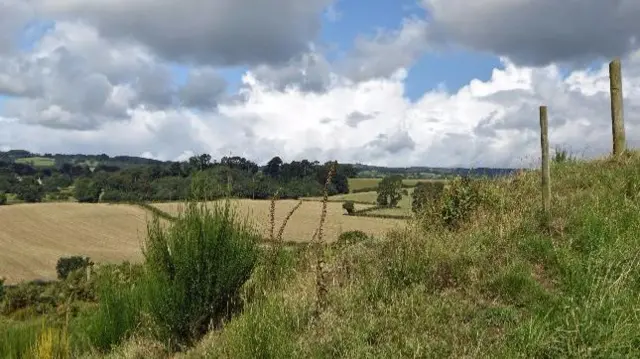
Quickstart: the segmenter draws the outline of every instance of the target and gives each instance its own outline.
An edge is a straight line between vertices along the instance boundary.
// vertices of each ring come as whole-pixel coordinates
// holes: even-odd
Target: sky
[[[391,166],[519,167],[536,165],[540,152],[538,106],[549,106],[550,145],[586,158],[605,155],[611,150],[611,137],[608,62],[617,57],[622,60],[626,133],[629,147],[640,147],[640,13],[640,1],[491,0],[473,2],[453,0],[0,0],[0,150],[25,149],[35,152],[131,155],[167,160],[183,160],[195,154],[208,153],[215,158],[237,154],[262,164],[277,155],[287,161],[305,159]]]

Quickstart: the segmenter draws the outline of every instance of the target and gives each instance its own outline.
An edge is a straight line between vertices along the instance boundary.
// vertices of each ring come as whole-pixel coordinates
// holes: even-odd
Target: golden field
[[[343,231],[360,230],[373,235],[383,235],[389,230],[399,226],[403,226],[405,222],[401,220],[393,219],[370,218],[345,215],[341,203],[329,202],[327,206],[327,215],[324,227],[324,240],[333,242]],[[304,201],[288,222],[283,235],[284,241],[310,241],[319,223],[322,203],[318,201]],[[232,205],[243,218],[249,218],[261,232],[264,236],[268,236],[270,229],[269,220],[270,200],[257,200],[241,199],[232,201]],[[283,220],[291,209],[299,202],[295,200],[280,200],[276,202],[275,225],[275,232],[277,232]],[[173,215],[178,214],[181,203],[159,203],[152,206]],[[364,205],[358,205],[355,209],[362,209],[370,206]]]
[[[75,255],[89,256],[94,262],[119,262],[125,260],[136,260],[141,258],[141,245],[146,233],[146,221],[152,217],[148,212],[136,206],[125,205],[64,203],[42,203],[38,204],[18,204],[0,207],[0,277],[5,277],[8,283],[14,283],[24,280],[56,278],[55,266],[59,257]]]
[[[146,224],[151,218],[151,213],[137,206],[121,204],[86,204],[62,203],[17,204],[0,207],[0,275],[10,284],[25,280],[56,278],[55,266],[59,257],[77,255],[88,256],[95,262],[120,262],[125,260],[136,261],[142,258],[141,247],[146,234]],[[400,220],[345,216],[341,203],[328,203],[324,234],[326,241],[334,241],[342,231],[361,230],[371,234],[382,235],[396,226],[405,224]],[[289,221],[283,235],[285,241],[310,241],[318,225],[321,211],[321,202],[304,202]],[[269,213],[270,201],[246,200],[232,200],[234,207],[243,218],[247,216],[266,237],[269,233]],[[288,211],[298,203],[293,200],[281,200],[276,203],[276,233]],[[153,206],[171,214],[177,214],[181,203],[160,203]],[[369,206],[358,205],[358,210]]]

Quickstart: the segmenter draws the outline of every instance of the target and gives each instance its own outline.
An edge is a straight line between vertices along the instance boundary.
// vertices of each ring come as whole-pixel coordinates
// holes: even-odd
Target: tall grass
[[[300,270],[291,285],[276,288],[265,294],[265,299],[233,320],[224,330],[209,337],[187,357],[300,357],[311,358],[344,357],[354,358],[379,357],[587,358],[640,358],[640,257],[638,253],[640,226],[640,155],[636,153],[621,159],[586,162],[576,160],[555,162],[552,167],[554,189],[551,231],[540,230],[540,177],[538,172],[521,173],[517,177],[478,182],[479,203],[454,230],[445,230],[440,226],[423,225],[423,221],[433,219],[416,217],[407,229],[392,232],[380,241],[369,239],[326,251],[326,306],[312,322],[318,280],[313,270]],[[251,348],[260,348],[260,355]]]

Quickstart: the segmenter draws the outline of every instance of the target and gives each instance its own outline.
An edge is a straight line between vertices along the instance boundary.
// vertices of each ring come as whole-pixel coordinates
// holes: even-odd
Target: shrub
[[[88,257],[74,256],[69,257],[62,257],[57,261],[56,268],[57,275],[59,279],[63,280],[67,278],[70,273],[74,271],[79,269],[83,269],[93,264]]]
[[[0,302],[2,302],[4,295],[4,286],[5,278],[1,278],[0,276]]]
[[[467,220],[471,214],[480,204],[480,193],[476,182],[467,177],[458,177],[451,181],[449,186],[444,189],[442,200],[442,219],[446,227],[453,229],[459,227],[463,222]]]
[[[45,286],[36,282],[23,282],[14,287],[7,288],[4,294],[1,311],[4,314],[11,314],[19,310],[27,308],[36,313],[46,313],[55,308],[56,302],[56,298],[45,293]]]
[[[7,203],[7,195],[4,193],[0,193],[0,205],[6,205]]]
[[[435,206],[439,204],[441,198],[445,183],[441,181],[435,181],[431,182],[418,182],[412,195],[412,200],[411,204],[413,213],[419,213],[425,210],[427,206]]]
[[[358,230],[350,231],[341,233],[338,238],[336,242],[339,245],[348,245],[353,244],[367,240],[369,237],[365,232]]]
[[[180,345],[189,344],[198,339],[205,333],[210,325],[216,325],[228,315],[238,301],[240,289],[250,276],[258,259],[258,249],[257,245],[260,235],[245,222],[237,221],[228,201],[223,209],[216,203],[212,209],[191,202],[170,228],[164,228],[156,216],[150,224],[144,250],[146,273],[143,283],[144,297],[148,304],[148,311],[158,330],[157,334],[161,340],[169,340]]]
[[[98,278],[97,293],[99,304],[97,311],[91,315],[80,320],[79,327],[83,328],[83,335],[87,337],[92,347],[103,352],[111,350],[114,346],[119,344],[132,335],[140,320],[144,308],[139,293],[135,288],[134,281],[122,276],[117,267],[111,267],[101,271]]]
[[[343,203],[342,208],[347,211],[347,214],[352,215],[355,211],[355,205],[353,201],[347,201]]]

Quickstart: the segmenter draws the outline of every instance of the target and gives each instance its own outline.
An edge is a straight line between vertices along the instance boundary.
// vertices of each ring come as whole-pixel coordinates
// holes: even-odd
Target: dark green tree
[[[265,170],[264,168],[264,173],[268,176],[272,177],[273,178],[278,178],[280,174],[283,163],[282,159],[277,156],[273,158],[267,163]]]
[[[379,206],[396,207],[399,202],[402,198],[402,176],[398,175],[392,175],[384,178],[378,185],[377,194],[378,192],[377,202]]]
[[[17,198],[29,203],[41,202],[44,195],[44,191],[42,186],[39,183],[34,177],[23,177],[22,179],[16,187],[16,192]]]
[[[78,202],[85,203],[95,203],[99,201],[100,194],[102,189],[96,182],[88,178],[81,178],[75,181],[74,195]]]

